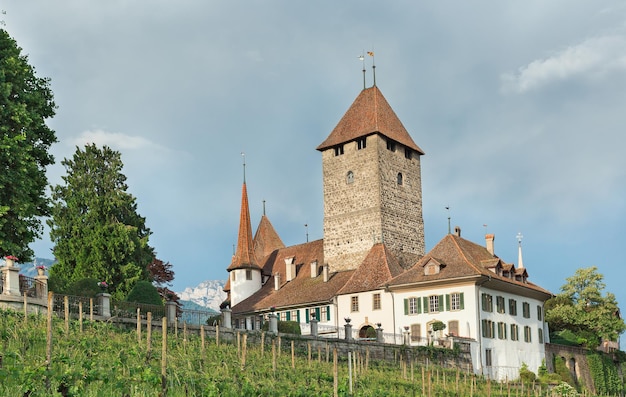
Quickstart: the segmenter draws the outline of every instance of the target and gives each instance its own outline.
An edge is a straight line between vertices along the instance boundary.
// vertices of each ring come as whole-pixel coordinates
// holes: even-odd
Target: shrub
[[[535,373],[529,370],[527,365],[526,363],[522,363],[522,365],[519,371],[520,377],[520,378],[525,384],[529,384],[535,381],[536,377]]]
[[[293,334],[297,335],[301,335],[300,324],[296,321],[278,321],[278,332],[281,333]],[[269,321],[263,322],[262,331],[269,331]]]
[[[127,301],[147,304],[158,305],[163,305],[162,299],[158,292],[157,288],[153,284],[148,281],[138,281],[129,293],[126,299]]]
[[[221,314],[217,314],[215,315],[210,317],[206,320],[206,324],[210,326],[221,325],[222,323],[222,318]]]
[[[81,296],[90,297],[94,297],[102,291],[98,285],[98,280],[90,278],[85,278],[76,281],[67,287],[64,292],[69,295]]]

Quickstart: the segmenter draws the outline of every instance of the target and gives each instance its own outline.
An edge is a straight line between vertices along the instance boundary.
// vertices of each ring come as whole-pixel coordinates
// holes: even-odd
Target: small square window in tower
[[[246,280],[252,280],[252,271],[250,269],[246,269]]]
[[[354,181],[354,173],[352,171],[348,171],[347,175],[346,176],[346,183],[348,184],[352,184]]]
[[[365,149],[366,147],[366,137],[362,137],[357,140],[357,149],[360,150]]]

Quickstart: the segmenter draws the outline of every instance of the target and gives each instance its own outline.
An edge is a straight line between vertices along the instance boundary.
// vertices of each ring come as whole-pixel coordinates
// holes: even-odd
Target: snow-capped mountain
[[[219,305],[226,299],[226,293],[223,291],[225,280],[205,280],[195,287],[188,287],[183,291],[177,293],[181,300],[191,301],[204,307],[212,309],[218,312],[220,311]]]

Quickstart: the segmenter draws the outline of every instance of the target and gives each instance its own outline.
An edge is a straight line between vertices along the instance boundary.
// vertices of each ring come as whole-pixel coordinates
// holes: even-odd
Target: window
[[[373,302],[372,306],[373,310],[377,310],[381,309],[381,298],[380,293],[376,293],[374,294],[373,295]]]
[[[412,157],[412,150],[410,148],[406,147],[405,146],[405,150],[404,154],[406,159],[411,159]]]
[[[512,299],[509,299],[509,314],[515,316],[517,315],[517,304],[516,300]]]
[[[421,313],[421,311],[420,298],[414,297],[410,297],[412,298],[405,299],[405,314],[414,315],[412,314],[417,314]]]
[[[232,281],[235,281],[236,279],[236,270],[233,270],[231,274],[232,276]]]
[[[291,321],[297,321],[299,322],[298,310],[292,310],[291,313],[290,317]]]
[[[505,339],[507,338],[506,334],[507,332],[507,328],[506,323],[502,322],[499,322],[498,325],[498,339]]]
[[[393,152],[397,151],[396,150],[396,144],[393,140],[389,139],[387,139],[386,143],[387,149]]]
[[[526,318],[530,318],[530,307],[529,303],[525,302],[523,302],[523,317]]]
[[[516,341],[519,340],[519,328],[517,324],[511,324],[510,329],[511,330],[510,337],[512,341]]]
[[[287,321],[287,312],[280,312],[279,317],[280,321]]]
[[[251,269],[246,269],[246,280],[252,280],[252,273]]]
[[[351,299],[351,311],[353,312],[357,312],[359,311],[359,307],[358,296],[352,296]]]
[[[530,343],[532,338],[531,337],[531,330],[530,326],[525,326],[524,329],[524,341]]]
[[[459,323],[457,320],[453,320],[448,322],[448,334],[454,336],[459,336]]]
[[[493,312],[493,305],[492,296],[488,294],[483,293],[482,296],[482,310],[488,312]]]
[[[343,145],[339,145],[334,147],[334,152],[335,156],[343,155],[344,153],[344,149]]]
[[[397,183],[399,186],[403,185],[403,177],[402,173],[398,173],[397,176]]]
[[[419,341],[421,336],[421,325],[419,324],[411,324],[411,341]]]
[[[346,175],[346,183],[349,184],[353,183],[354,181],[354,173],[352,171],[348,171],[348,173]]]
[[[446,304],[447,310],[457,311],[460,310],[464,309],[464,304],[463,293],[459,293],[457,292],[446,296]]]
[[[505,313],[505,298],[501,296],[497,296],[496,298],[496,302],[497,312],[500,313]]]
[[[485,366],[490,367],[492,366],[492,349],[485,349]]]
[[[432,295],[434,296],[429,296],[429,313],[436,313],[440,311],[440,296],[436,295]]]
[[[542,307],[539,305],[537,305],[537,319],[540,321],[542,321]]]
[[[357,149],[360,150],[366,148],[366,137],[362,137],[364,138],[359,138],[357,141]]]
[[[543,334],[543,330],[542,328],[538,328],[538,340],[540,344],[542,344],[544,343]]]
[[[483,319],[482,322],[482,336],[488,338],[494,338],[495,334],[495,323],[490,320]]]

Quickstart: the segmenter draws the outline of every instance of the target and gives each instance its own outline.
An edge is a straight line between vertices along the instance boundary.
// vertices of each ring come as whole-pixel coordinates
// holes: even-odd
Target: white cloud
[[[109,132],[99,129],[97,130],[92,130],[84,131],[79,137],[75,138],[72,142],[73,145],[82,146],[93,143],[99,146],[106,145],[114,149],[142,149],[159,146],[140,136],[132,136],[121,133]]]
[[[563,81],[577,78],[588,79],[601,78],[613,70],[626,70],[626,37],[614,35],[588,39],[577,45],[569,47],[547,58],[535,60],[525,66],[519,68],[517,73],[506,73],[501,76],[503,91],[521,93],[539,89],[556,81]]]

